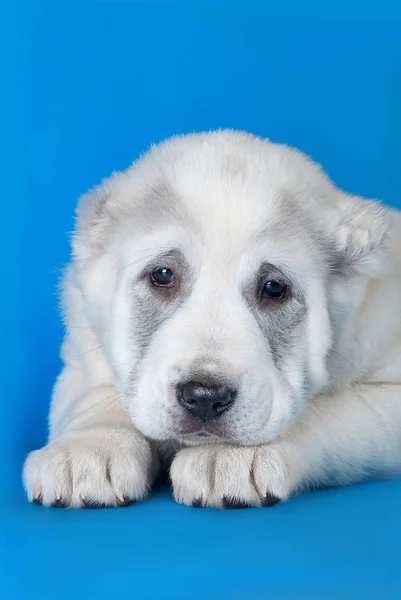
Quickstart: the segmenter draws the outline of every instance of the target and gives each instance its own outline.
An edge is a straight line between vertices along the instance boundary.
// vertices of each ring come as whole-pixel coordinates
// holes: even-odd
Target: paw
[[[126,427],[100,428],[81,430],[68,433],[39,450],[30,453],[26,460],[23,471],[23,482],[30,501],[48,506],[77,508],[82,507],[91,508],[107,506],[125,506],[147,495],[158,468],[158,458],[147,441],[134,429]]]
[[[277,448],[270,446],[245,447],[222,446],[202,446],[183,449],[176,456],[171,467],[171,476],[175,498],[177,502],[196,507],[235,508],[272,506],[282,499],[286,499],[291,493],[292,487],[284,457]]]

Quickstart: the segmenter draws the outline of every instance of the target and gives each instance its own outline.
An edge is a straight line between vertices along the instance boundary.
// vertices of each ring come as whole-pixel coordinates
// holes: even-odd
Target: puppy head
[[[331,385],[325,361],[333,342],[333,289],[340,278],[347,278],[347,294],[342,296],[342,311],[348,307],[352,284],[356,286],[379,264],[379,251],[387,229],[385,213],[377,204],[347,195],[334,188],[318,167],[297,151],[241,133],[219,132],[174,138],[154,148],[127,171],[114,176],[80,202],[74,248],[74,254],[87,305],[85,309],[93,326],[108,329],[106,345],[124,406],[136,427],[149,437],[160,440],[174,439],[190,444],[226,441],[250,445],[272,441],[302,409],[310,396]]]

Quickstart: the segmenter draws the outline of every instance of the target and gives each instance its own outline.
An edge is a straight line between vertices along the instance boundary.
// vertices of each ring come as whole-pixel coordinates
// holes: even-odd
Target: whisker
[[[105,344],[103,344],[97,347],[86,351],[80,354],[77,358],[84,356],[92,352],[94,352],[103,348],[107,345]]]
[[[326,365],[328,371],[337,391],[340,392],[340,387],[337,381],[334,377],[329,367]]]
[[[154,253],[149,253],[146,255],[141,255],[140,257],[133,260],[118,271],[117,274],[119,274],[124,270],[129,267],[137,263],[147,262],[155,257]]]
[[[110,411],[115,403],[119,396],[118,391],[113,394],[105,397],[100,400],[94,404],[89,408],[87,408],[74,415],[71,419],[67,424],[66,427],[68,427],[78,419],[85,414],[90,414],[94,412],[98,412],[99,406],[108,400],[111,401],[106,405],[104,411],[103,409],[101,413]]]
[[[122,272],[122,271],[135,264],[145,262],[151,259],[155,255],[151,254],[147,254],[146,256],[142,256],[131,261],[123,267],[116,273],[119,274]]]
[[[70,325],[65,329],[68,331],[71,329],[80,329],[84,330],[101,331],[107,331],[109,330],[105,328],[86,326],[82,326]]]
[[[333,349],[331,349],[331,352],[335,354],[344,360],[353,370],[356,375],[357,380],[360,381],[360,375],[356,368],[344,355],[337,351]]]

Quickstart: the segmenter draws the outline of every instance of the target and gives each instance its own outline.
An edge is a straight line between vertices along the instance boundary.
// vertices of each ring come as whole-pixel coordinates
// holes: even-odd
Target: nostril
[[[198,403],[197,402],[196,400],[183,398],[183,402],[189,407],[196,407]]]
[[[200,417],[203,421],[220,416],[223,412],[231,406],[235,397],[235,392],[228,387],[205,385],[195,381],[191,381],[185,383],[178,387],[178,400],[184,408],[194,416]]]
[[[234,392],[228,389],[222,389],[224,390],[219,390],[217,393],[218,400],[214,403],[217,408],[225,407],[224,406],[232,402],[234,397]]]
[[[213,410],[214,410],[219,414],[225,410],[232,401],[231,398],[230,400],[222,402],[222,401],[217,402],[213,404],[212,409]]]

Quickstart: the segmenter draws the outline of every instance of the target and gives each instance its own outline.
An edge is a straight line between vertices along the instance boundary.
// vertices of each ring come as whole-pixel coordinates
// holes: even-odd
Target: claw
[[[64,500],[61,498],[56,498],[56,499],[51,505],[52,507],[59,508],[66,508],[68,507],[68,503]]]
[[[280,500],[280,499],[269,493],[267,493],[261,502],[262,507],[271,507],[277,504]]]
[[[96,501],[91,499],[82,498],[82,504],[83,508],[89,509],[106,508],[107,508],[107,505]]]
[[[136,502],[135,499],[130,498],[126,496],[124,496],[123,499],[117,498],[119,497],[116,498],[117,506],[120,507],[125,507],[133,504]]]
[[[222,500],[223,508],[230,509],[238,509],[249,508],[249,506],[251,506],[237,498],[235,498],[224,496]]]

